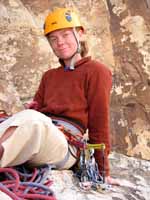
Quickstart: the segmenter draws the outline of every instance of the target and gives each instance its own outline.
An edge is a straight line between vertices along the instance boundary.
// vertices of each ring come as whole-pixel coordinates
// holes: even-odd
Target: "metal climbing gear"
[[[88,144],[86,140],[84,140],[84,145],[82,149],[81,149],[79,165],[79,169],[77,171],[77,177],[79,177],[80,182],[79,184],[82,189],[85,190],[93,189],[98,190],[104,190],[108,188],[107,184],[105,182],[105,166],[104,168],[105,162],[104,152],[105,148],[105,144]],[[101,170],[102,174],[103,175],[100,175],[97,164],[94,157],[94,153],[95,149],[97,149],[101,150],[103,158],[103,169]],[[86,153],[87,149],[89,152],[89,156],[87,159]]]

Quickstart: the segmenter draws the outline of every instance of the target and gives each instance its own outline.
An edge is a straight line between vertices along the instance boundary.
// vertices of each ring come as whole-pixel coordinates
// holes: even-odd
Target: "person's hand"
[[[24,105],[25,109],[31,109],[38,110],[38,106],[39,108],[38,103],[39,102],[34,101],[30,101],[32,102],[26,103]]]
[[[108,175],[105,179],[105,181],[107,184],[119,186],[121,185],[119,181],[119,180],[116,179],[109,176]]]

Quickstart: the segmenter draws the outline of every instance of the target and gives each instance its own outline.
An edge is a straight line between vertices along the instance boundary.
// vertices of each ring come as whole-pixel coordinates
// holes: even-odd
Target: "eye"
[[[64,39],[65,38],[70,36],[72,34],[70,32],[66,32],[64,33],[63,34]]]
[[[68,37],[69,34],[68,33],[64,33],[63,36],[64,38]]]
[[[48,39],[50,43],[54,43],[57,42],[57,38],[55,37],[49,37]]]

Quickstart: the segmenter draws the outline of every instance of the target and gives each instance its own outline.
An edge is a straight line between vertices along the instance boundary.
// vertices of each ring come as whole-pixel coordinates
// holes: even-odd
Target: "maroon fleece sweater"
[[[110,149],[109,117],[109,109],[110,93],[112,82],[112,78],[110,70],[100,63],[91,59],[91,57],[86,57],[77,62],[75,66],[75,70],[71,71],[65,71],[63,65],[55,69],[51,69],[44,73],[38,90],[35,95],[34,100],[38,102],[39,106],[39,111],[44,113],[48,112],[52,114],[70,118],[75,120],[79,122],[88,130],[89,134],[89,143],[106,143],[105,158],[105,165],[106,175],[109,175],[109,167],[108,156]],[[101,173],[103,165],[101,153],[98,149],[95,152],[95,158]]]

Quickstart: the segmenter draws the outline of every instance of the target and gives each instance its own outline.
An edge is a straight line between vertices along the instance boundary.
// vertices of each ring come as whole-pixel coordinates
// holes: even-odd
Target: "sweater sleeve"
[[[43,107],[44,98],[45,84],[45,73],[42,77],[42,78],[37,91],[36,92],[33,100],[37,102],[38,104],[38,110],[41,110],[39,109]]]
[[[104,166],[106,176],[108,176],[110,172],[109,167],[109,162],[108,157],[110,150],[110,143],[109,122],[109,109],[110,97],[110,93],[112,82],[112,76],[110,71],[111,70],[107,69],[104,65],[98,64],[97,65],[94,69],[90,75],[88,83],[88,93],[87,91],[88,97],[87,96],[88,102],[88,112],[89,110],[88,119],[89,140],[89,142],[94,144],[99,143],[103,143],[106,145],[105,154],[105,163],[103,167],[103,162],[102,153],[100,150],[95,150],[95,157],[100,172],[101,174]]]

